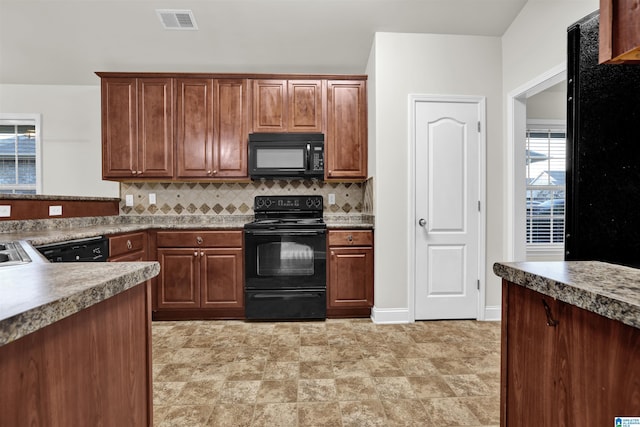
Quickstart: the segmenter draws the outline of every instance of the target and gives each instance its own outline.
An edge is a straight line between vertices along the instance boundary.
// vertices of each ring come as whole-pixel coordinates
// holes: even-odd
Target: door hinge
[[[477,283],[477,290],[480,290],[480,281],[478,278]]]
[[[479,120],[477,123],[477,131],[480,132],[481,132],[481,123]]]
[[[479,213],[481,210],[481,203],[482,202],[478,201],[478,206],[477,204],[478,208]]]

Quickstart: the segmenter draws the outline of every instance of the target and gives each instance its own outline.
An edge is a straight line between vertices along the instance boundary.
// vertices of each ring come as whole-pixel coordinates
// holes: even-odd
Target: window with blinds
[[[526,242],[528,246],[551,245],[563,245],[564,241],[566,146],[566,131],[562,129],[552,129],[541,127],[531,127],[527,129],[526,142]]]
[[[38,181],[38,164],[36,131],[37,123],[33,120],[19,120],[14,119],[8,120],[0,118],[0,193],[27,194],[36,194]]]

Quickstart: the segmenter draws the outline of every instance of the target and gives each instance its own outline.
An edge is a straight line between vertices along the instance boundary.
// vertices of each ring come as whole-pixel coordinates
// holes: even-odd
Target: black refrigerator
[[[568,28],[567,91],[567,163],[566,188],[565,260],[597,260],[636,267],[640,267],[640,65],[620,65],[598,64],[598,34],[599,14],[597,10]]]

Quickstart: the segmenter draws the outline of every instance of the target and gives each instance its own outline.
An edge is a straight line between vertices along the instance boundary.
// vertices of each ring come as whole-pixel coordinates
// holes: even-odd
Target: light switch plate
[[[0,205],[0,217],[10,217],[11,215],[11,205]]]
[[[125,205],[129,207],[132,207],[133,205],[133,195],[126,195],[125,198]]]
[[[156,194],[154,193],[150,193],[149,196],[149,204],[154,205],[156,204]]]
[[[328,201],[329,205],[334,205],[335,203],[335,195],[334,193],[330,193],[329,195],[328,193]]]
[[[54,206],[49,206],[49,216],[58,216],[62,215],[62,206],[60,205],[52,205]]]

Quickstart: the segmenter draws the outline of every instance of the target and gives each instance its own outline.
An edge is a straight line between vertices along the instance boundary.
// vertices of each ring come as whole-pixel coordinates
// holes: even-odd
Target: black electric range
[[[245,225],[245,318],[254,320],[321,319],[326,318],[326,225],[323,220],[323,196],[256,196],[254,203],[255,220]]]

